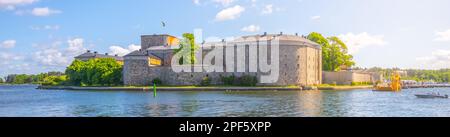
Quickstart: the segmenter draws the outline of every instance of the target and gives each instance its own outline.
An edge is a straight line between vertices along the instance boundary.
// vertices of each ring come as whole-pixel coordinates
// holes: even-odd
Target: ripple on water
[[[124,92],[126,91],[112,92],[80,91],[64,91],[36,90],[34,86],[0,86],[0,116],[15,116],[38,117],[49,116],[78,117],[119,117],[123,116],[132,117],[212,117],[222,116],[229,117],[309,117],[345,117],[360,116],[367,117],[392,116],[396,117],[409,116],[415,117],[432,116],[443,117],[450,116],[450,99],[418,99],[413,94],[432,92],[439,92],[442,94],[450,94],[450,89],[409,89],[399,93],[383,92],[374,92],[367,90],[337,91],[260,91],[238,92],[159,92],[158,97],[154,98],[151,94],[142,92]]]

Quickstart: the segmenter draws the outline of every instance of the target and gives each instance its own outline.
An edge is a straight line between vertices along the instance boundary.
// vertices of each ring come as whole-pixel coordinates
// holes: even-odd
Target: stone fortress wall
[[[223,47],[224,55],[223,54],[224,72],[187,72],[177,73],[172,70],[171,59],[174,54],[172,48],[165,49],[151,50],[152,46],[161,45],[161,41],[165,35],[155,35],[155,37],[150,36],[143,36],[141,45],[143,49],[136,51],[125,56],[123,76],[124,84],[131,86],[139,86],[150,85],[153,80],[157,78],[162,80],[163,84],[168,85],[199,85],[204,77],[212,79],[211,84],[222,84],[221,77],[234,75],[238,77],[246,75],[256,76],[259,80],[262,75],[268,75],[258,70],[257,72],[250,71],[250,57],[254,58],[250,53],[250,49],[258,49],[259,45],[252,48],[251,45],[243,45],[235,44],[235,46],[227,46]],[[321,63],[322,53],[320,46],[312,42],[301,36],[277,34],[277,35],[266,35],[247,36],[241,37],[238,41],[253,42],[257,43],[261,40],[268,40],[276,37],[280,37],[279,56],[279,78],[277,82],[268,84],[266,83],[260,83],[257,85],[271,85],[278,86],[293,85],[308,86],[322,83],[322,67]],[[237,65],[225,63],[227,59],[231,59],[238,63],[245,63],[245,70],[237,72],[236,71],[228,72],[226,68],[233,68],[238,71]],[[149,55],[159,56],[164,64],[161,66],[149,66]],[[203,49],[203,56],[204,56],[213,49]],[[194,65],[191,70],[201,69],[199,65]],[[271,45],[269,44],[268,53],[271,53]],[[230,56],[229,52],[234,52],[234,56]],[[152,43],[153,40],[157,43]]]

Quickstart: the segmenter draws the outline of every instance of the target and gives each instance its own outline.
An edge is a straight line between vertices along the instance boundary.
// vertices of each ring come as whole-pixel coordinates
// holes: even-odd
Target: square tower
[[[173,36],[165,34],[161,35],[156,35],[156,34],[154,35],[142,35],[141,38],[141,49],[145,50],[151,47],[160,46],[166,46],[164,47],[173,46],[178,46],[179,44],[179,39]]]

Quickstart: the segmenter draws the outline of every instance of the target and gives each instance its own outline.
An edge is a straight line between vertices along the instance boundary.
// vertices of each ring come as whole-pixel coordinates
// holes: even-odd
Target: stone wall
[[[143,49],[144,50],[150,48],[148,47],[157,46],[162,46],[168,44],[168,40],[167,42],[169,36],[167,35],[145,35],[141,36],[141,49]]]
[[[262,77],[261,76],[266,74],[262,73],[259,69],[255,72],[251,71],[249,58],[254,58],[250,55],[250,51],[258,51],[258,46],[252,47],[248,45],[235,45],[237,46],[224,47],[222,51],[235,53],[233,57],[223,55],[224,63],[224,68],[223,72],[218,72],[208,73],[204,72],[196,73],[175,73],[171,67],[171,58],[174,52],[168,51],[148,51],[149,53],[163,58],[164,64],[163,66],[154,67],[148,66],[148,56],[126,56],[125,59],[123,76],[125,85],[131,85],[135,86],[150,85],[152,80],[158,78],[162,80],[165,85],[199,85],[204,77],[208,77],[212,80],[212,84],[223,84],[221,80],[221,76],[229,76],[234,75],[238,77],[245,75],[257,76],[258,80]],[[322,83],[322,69],[321,56],[322,52],[320,48],[314,47],[301,42],[289,41],[281,41],[279,49],[279,78],[277,82],[268,84],[264,84],[260,83],[259,85],[295,85],[308,86]],[[142,36],[142,48],[145,49],[146,47],[160,44],[160,42],[165,41],[164,37],[150,36]],[[238,71],[237,64],[226,64],[226,59],[231,59],[237,63],[242,62],[245,66],[244,71]],[[234,65],[227,67],[234,68],[233,71],[226,72],[227,65]],[[211,49],[209,50],[203,50],[203,57],[212,50]],[[267,52],[271,53],[271,45],[266,45],[269,47]],[[270,58],[271,54],[267,54],[269,55],[268,62],[271,63]],[[259,66],[259,61],[255,64]]]
[[[348,71],[342,71],[340,72],[323,72],[323,80],[324,84],[335,84],[335,83],[339,85],[349,85],[353,83],[351,82],[376,82],[375,78],[374,80],[374,75],[370,73],[363,73]]]

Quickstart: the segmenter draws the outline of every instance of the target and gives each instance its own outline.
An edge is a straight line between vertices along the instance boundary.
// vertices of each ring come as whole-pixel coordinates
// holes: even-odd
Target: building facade
[[[168,35],[146,35],[141,37],[141,49],[124,56],[124,66],[123,75],[124,85],[133,86],[137,86],[150,85],[154,79],[160,79],[166,85],[199,85],[203,78],[207,77],[211,80],[211,84],[222,84],[221,78],[233,75],[237,77],[245,75],[255,76],[259,79],[264,75],[268,75],[258,70],[251,70],[251,65],[259,65],[259,61],[255,64],[249,63],[259,54],[250,54],[263,46],[267,46],[267,50],[269,54],[268,62],[270,62],[271,56],[272,44],[263,45],[257,44],[264,40],[268,43],[276,39],[279,43],[279,76],[277,81],[272,83],[260,83],[257,85],[276,85],[280,86],[289,85],[295,85],[306,86],[322,84],[322,53],[321,46],[304,38],[306,37],[295,35],[285,35],[281,34],[267,34],[261,35],[243,36],[231,41],[226,41],[211,43],[203,43],[199,46],[202,50],[201,58],[205,57],[209,53],[215,51],[216,48],[223,50],[223,59],[213,63],[223,63],[223,70],[214,72],[198,72],[194,70],[203,70],[213,66],[207,66],[204,59],[193,65],[190,72],[184,72],[178,73],[173,71],[172,66],[172,58],[174,55],[174,49],[179,44],[179,40],[172,36]],[[238,68],[238,63],[243,63],[244,68]],[[256,45],[242,43],[257,43]],[[153,62],[160,62],[159,64]]]
[[[329,72],[325,71],[324,73],[323,71],[323,83],[326,84],[348,85],[350,85],[353,83],[371,83],[382,82],[383,80],[383,75],[379,74],[380,73],[366,72],[349,71]]]
[[[121,64],[123,64],[124,60],[123,57],[116,55],[113,56],[108,54],[109,53],[101,54],[97,53],[99,52],[91,52],[90,50],[86,50],[88,51],[80,55],[75,57],[75,59],[83,61],[87,61],[91,59],[106,58],[110,58],[114,59]]]

